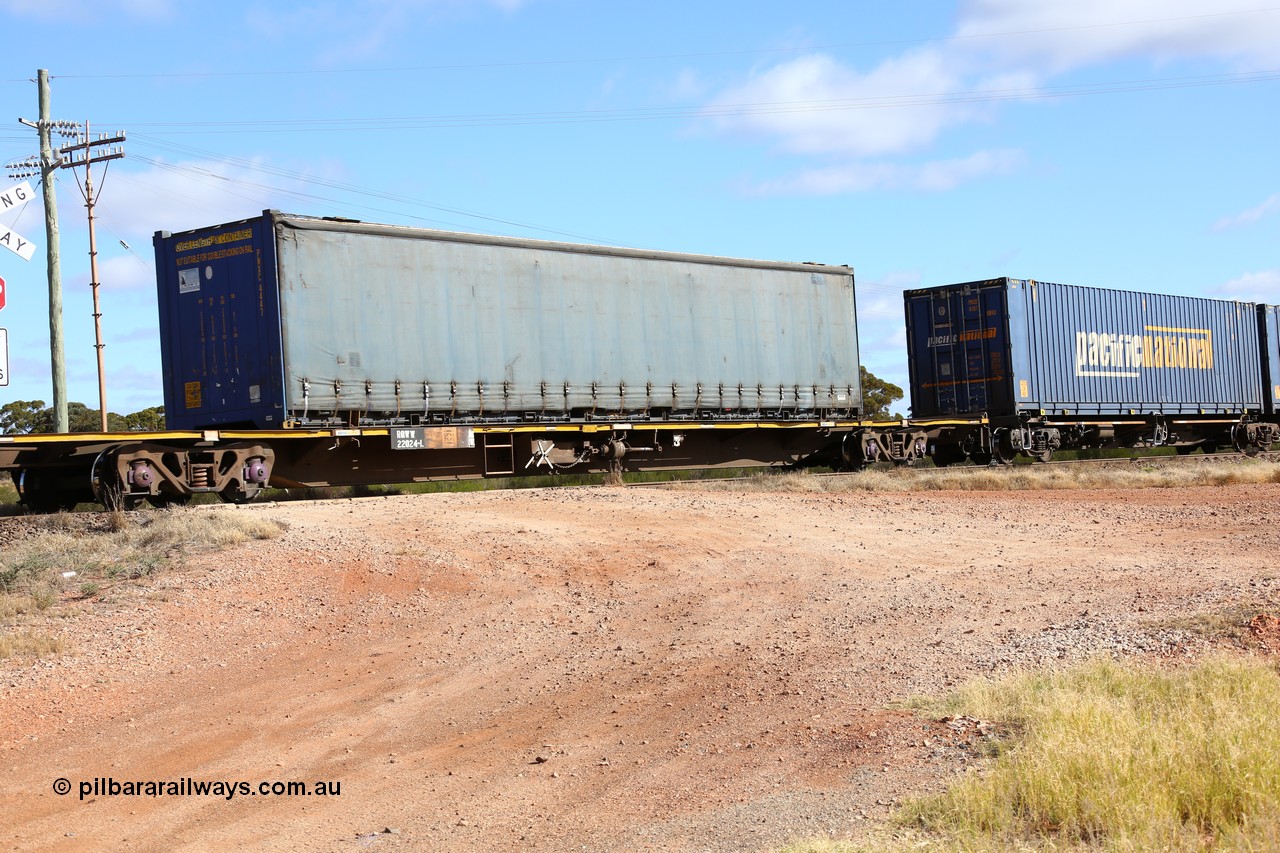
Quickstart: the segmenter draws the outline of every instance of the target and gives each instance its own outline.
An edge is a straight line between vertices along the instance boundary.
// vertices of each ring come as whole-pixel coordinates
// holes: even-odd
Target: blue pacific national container
[[[1258,305],[1259,333],[1262,345],[1263,388],[1264,412],[1268,414],[1280,414],[1280,306],[1266,305]]]
[[[167,422],[173,428],[463,422],[508,422],[661,417],[780,420],[831,414],[857,418],[862,411],[853,273],[850,267],[741,259],[476,235],[265,212],[258,218],[154,237]]]
[[[1240,414],[1264,410],[1258,307],[1254,303],[1121,291],[1011,278],[998,278],[904,292],[913,416],[923,418],[986,414],[992,418],[1022,415],[1095,416],[1154,414]]]

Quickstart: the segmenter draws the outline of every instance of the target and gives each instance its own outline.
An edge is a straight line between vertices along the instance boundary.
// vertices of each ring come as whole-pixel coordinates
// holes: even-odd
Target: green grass
[[[947,700],[937,710],[999,721],[1019,732],[984,771],[959,782],[942,795],[915,800],[903,808],[902,821],[952,842],[1044,844],[1124,850],[1274,849],[1280,837],[1280,678],[1273,663],[1239,658],[1215,657],[1172,670],[1102,659],[1064,672],[1023,675],[1001,681],[976,683]]]

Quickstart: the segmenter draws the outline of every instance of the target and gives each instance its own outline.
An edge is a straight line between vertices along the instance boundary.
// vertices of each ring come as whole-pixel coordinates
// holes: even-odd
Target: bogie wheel
[[[940,446],[935,449],[932,459],[936,467],[946,467],[963,462],[968,456],[963,449],[956,446]]]
[[[969,453],[970,460],[976,465],[982,467],[988,466],[992,464],[994,457],[990,451],[982,449],[975,449]]]
[[[1053,456],[1053,448],[1047,448],[1040,451],[1033,451],[1031,455],[1034,460],[1043,463],[1047,463],[1051,461]]]
[[[996,462],[1001,465],[1007,465],[1012,464],[1018,453],[1013,446],[1011,434],[1008,430],[1002,430],[995,438],[993,454]]]
[[[61,511],[70,511],[75,507],[75,501],[68,499],[53,489],[47,488],[38,475],[28,470],[21,470],[14,474],[14,482],[19,498],[19,503],[31,512],[39,514],[49,514]]]
[[[1189,455],[1196,449],[1196,445],[1175,445],[1175,451],[1177,455],[1182,456]]]
[[[221,500],[226,503],[230,503],[240,505],[249,503],[257,498],[262,488],[256,486],[246,487],[242,489],[233,484],[224,489],[218,493]]]

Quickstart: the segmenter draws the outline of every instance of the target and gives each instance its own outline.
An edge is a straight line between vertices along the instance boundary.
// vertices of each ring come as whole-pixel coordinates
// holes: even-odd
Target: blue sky
[[[905,384],[902,289],[1005,275],[1077,284],[1280,303],[1280,4],[1270,0],[964,0],[960,2],[586,2],[582,0],[387,0],[383,2],[182,4],[173,0],[0,2],[6,45],[0,83],[0,155],[6,163],[36,153],[36,133],[15,120],[37,117],[36,70],[50,70],[54,118],[90,122],[94,131],[127,131],[126,156],[106,170],[98,210],[108,408],[123,414],[162,402],[151,235],[255,216],[264,209],[480,232],[768,259],[848,264],[857,270],[863,361],[878,375]],[[39,247],[30,263],[0,249],[11,379],[0,400],[51,399],[42,209],[37,201],[0,219]],[[69,396],[97,408],[85,207],[69,170],[58,183]]]

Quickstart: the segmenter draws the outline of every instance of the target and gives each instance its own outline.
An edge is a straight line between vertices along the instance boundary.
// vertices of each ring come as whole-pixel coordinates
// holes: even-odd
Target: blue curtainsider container
[[[737,420],[788,419],[825,414],[857,417],[862,410],[852,268],[848,267],[735,259],[477,235],[297,216],[267,210],[261,217],[177,234],[157,233],[155,240],[166,414],[172,428],[502,422],[674,417]]]
[[[999,278],[904,292],[913,416],[920,418],[985,415],[995,418],[1034,415],[1077,417],[1093,416],[1258,413],[1264,409],[1258,305],[1234,301],[1129,292],[1008,278]],[[1274,311],[1261,324],[1276,330]]]

